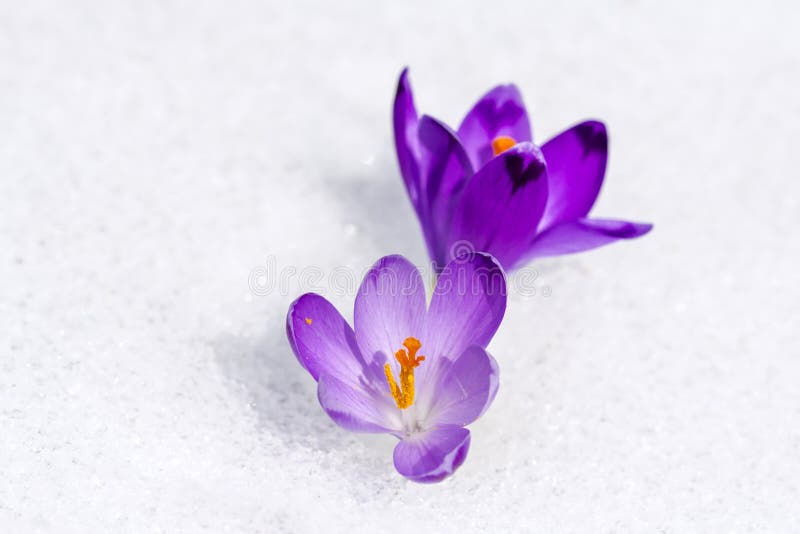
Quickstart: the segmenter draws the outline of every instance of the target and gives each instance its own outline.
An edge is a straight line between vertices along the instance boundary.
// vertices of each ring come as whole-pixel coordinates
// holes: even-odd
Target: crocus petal
[[[539,227],[540,232],[560,223],[583,218],[588,214],[598,195],[603,181],[607,162],[608,140],[605,125],[597,121],[587,121],[570,128],[546,142],[542,148],[548,171],[548,202]]]
[[[419,159],[418,120],[413,98],[413,93],[408,77],[408,67],[402,71],[399,79],[394,102],[393,116],[396,151],[402,176],[412,203],[419,214],[419,206],[421,194]]]
[[[451,249],[457,249],[460,241],[472,249],[490,253],[507,269],[511,269],[528,248],[546,205],[548,186],[546,166],[540,150],[531,143],[520,143],[491,160],[470,179],[456,208],[450,236]]]
[[[307,293],[295,300],[290,307],[287,317],[287,337],[300,364],[317,380],[322,372],[346,380],[348,376],[355,379],[365,373],[364,362],[358,348],[353,330],[331,303],[318,294]]]
[[[495,398],[499,384],[499,371],[497,363],[481,346],[473,345],[465,350],[458,359],[441,368],[443,372],[439,372],[432,405],[425,417],[426,424],[436,427],[443,425],[464,426],[472,422],[483,414]]]
[[[571,222],[562,223],[544,232],[535,239],[528,254],[526,259],[559,255],[585,251],[622,239],[632,239],[648,233],[652,228],[653,224],[631,222],[620,220],[586,218]]]
[[[446,266],[437,280],[427,317],[425,339],[430,345],[426,348],[431,356],[449,358],[452,362],[457,358],[471,345],[486,347],[498,328],[504,315],[506,304],[506,284],[502,269],[496,260],[488,254],[474,253],[457,258]]]
[[[394,449],[394,463],[398,472],[405,477],[416,482],[427,483],[438,482],[450,475],[464,462],[470,445],[470,434],[468,430],[460,427],[443,427],[413,435],[400,441]]]
[[[349,384],[331,375],[323,374],[319,377],[318,388],[318,398],[322,407],[335,423],[348,430],[356,432],[373,433],[399,431],[402,426],[399,413],[388,400],[388,388],[383,396],[377,389],[372,389],[371,384]]]
[[[425,287],[420,273],[408,260],[398,255],[383,257],[374,264],[363,280],[355,300],[354,321],[357,341],[362,353],[378,373],[387,360],[394,361],[393,355],[401,346],[403,341],[409,337],[421,338],[426,308]]]
[[[467,180],[473,173],[468,156],[456,135],[451,129],[439,121],[429,116],[423,116],[419,123],[419,139],[421,146],[421,159],[423,170],[422,182],[424,190],[422,202],[425,206],[426,212],[420,219],[428,244],[430,256],[441,268],[446,262],[446,237],[449,229],[446,225],[451,221],[456,201]]]
[[[499,136],[508,136],[519,142],[532,142],[531,130],[527,113],[518,88],[513,84],[497,86],[480,98],[466,116],[458,129],[458,135],[468,152],[475,169],[482,166],[493,157],[492,140]]]

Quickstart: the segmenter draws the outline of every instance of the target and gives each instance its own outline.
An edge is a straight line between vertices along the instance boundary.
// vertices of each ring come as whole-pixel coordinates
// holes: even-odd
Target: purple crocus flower
[[[485,94],[467,114],[456,132],[431,116],[418,117],[406,68],[400,76],[394,104],[394,128],[396,148],[402,175],[422,228],[431,260],[438,269],[465,247],[490,253],[509,271],[535,258],[585,251],[619,240],[639,237],[652,229],[650,224],[587,217],[603,182],[607,158],[608,140],[605,125],[598,121],[586,121],[571,127],[540,146],[534,145],[528,116],[519,91],[515,85],[500,85]]]
[[[497,362],[484,350],[502,321],[506,303],[505,279],[501,267],[490,255],[474,254],[457,258],[440,273],[429,308],[420,272],[402,256],[387,256],[377,262],[363,280],[355,300],[353,330],[328,300],[314,293],[304,294],[291,305],[287,318],[287,336],[298,361],[318,383],[318,399],[322,407],[338,425],[355,432],[390,433],[400,439],[394,450],[394,464],[399,473],[415,482],[438,482],[452,473],[464,462],[470,443],[470,432],[464,427],[480,416],[491,404],[499,387]]]

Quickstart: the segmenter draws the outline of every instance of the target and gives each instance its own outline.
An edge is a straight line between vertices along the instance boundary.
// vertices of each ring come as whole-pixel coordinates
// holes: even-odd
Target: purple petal
[[[571,128],[554,137],[541,147],[548,168],[548,202],[539,227],[539,232],[563,222],[572,221],[584,217],[588,214],[598,195],[603,181],[607,160],[608,142],[605,124],[597,121],[586,121]]]
[[[317,380],[321,374],[325,373],[342,379],[361,376],[364,372],[363,360],[356,343],[354,334],[351,328],[331,303],[321,296],[313,293],[307,293],[295,300],[290,307],[287,317],[287,336],[294,352],[301,365]]]
[[[415,482],[426,483],[439,482],[454,472],[465,460],[470,444],[470,434],[468,430],[460,427],[444,427],[413,435],[400,441],[394,449],[394,463],[398,472],[405,477]]]
[[[419,206],[421,191],[419,161],[418,120],[413,98],[413,94],[408,77],[408,68],[404,68],[400,76],[395,97],[393,113],[395,142],[400,169],[410,198],[413,206],[419,211]]]
[[[429,343],[426,355],[447,358],[452,361],[459,357],[470,345],[486,347],[501,323],[506,308],[506,284],[502,269],[495,259],[486,254],[475,253],[468,256],[462,256],[448,264],[438,278],[427,316],[425,339]]]
[[[451,249],[458,248],[460,242],[473,250],[489,252],[507,269],[512,268],[528,248],[546,205],[548,184],[546,167],[540,150],[531,143],[520,143],[492,159],[471,178],[462,195],[456,210],[450,236]]]
[[[331,375],[323,374],[319,377],[318,390],[318,398],[322,407],[335,423],[348,430],[355,432],[375,433],[380,432],[397,432],[401,430],[402,426],[398,410],[389,401],[388,397],[373,387],[371,383],[359,384],[349,384]]]
[[[519,142],[532,142],[531,130],[527,114],[520,92],[515,85],[509,84],[496,87],[480,98],[465,117],[458,129],[458,135],[471,158],[474,168],[480,168],[493,157],[492,140],[499,136],[508,136]]]
[[[428,116],[423,116],[419,124],[419,137],[422,149],[421,160],[424,168],[422,181],[423,187],[422,204],[427,212],[420,218],[429,248],[430,257],[441,267],[446,263],[446,239],[457,198],[473,171],[468,156],[454,132],[440,121]]]
[[[649,232],[653,225],[648,223],[638,223],[619,220],[601,219],[580,219],[573,222],[562,223],[546,231],[536,238],[533,243],[526,259],[560,255],[585,251],[622,239],[632,239],[643,235]]]
[[[473,345],[465,350],[457,359],[439,373],[437,382],[434,388],[434,398],[429,412],[425,417],[426,423],[434,426],[447,425],[465,426],[483,414],[495,398],[499,384],[499,369],[496,361],[481,346]]]
[[[426,308],[426,300],[424,284],[418,270],[402,256],[394,255],[382,258],[372,267],[363,280],[356,297],[354,319],[356,339],[363,355],[370,362],[376,373],[382,373],[382,366],[387,360],[392,361],[394,353],[401,348],[403,341],[409,337],[421,338]]]

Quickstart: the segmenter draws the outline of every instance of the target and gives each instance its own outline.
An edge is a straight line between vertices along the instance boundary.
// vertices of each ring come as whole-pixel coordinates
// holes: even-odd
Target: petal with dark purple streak
[[[528,249],[546,205],[548,186],[546,166],[540,150],[531,143],[520,143],[491,160],[472,177],[465,188],[456,208],[449,241],[451,248],[456,249],[460,243],[477,251],[484,251],[494,256],[506,270],[511,269]]]
[[[510,136],[517,142],[532,142],[531,129],[525,106],[518,88],[514,84],[496,86],[478,100],[462,121],[457,133],[471,158],[474,168],[480,168],[493,157],[492,140],[499,136]]]
[[[608,140],[605,125],[598,121],[587,121],[570,128],[546,142],[541,148],[548,168],[548,202],[539,227],[540,232],[560,223],[574,220],[584,217],[588,214],[598,195],[603,181],[607,162]]]

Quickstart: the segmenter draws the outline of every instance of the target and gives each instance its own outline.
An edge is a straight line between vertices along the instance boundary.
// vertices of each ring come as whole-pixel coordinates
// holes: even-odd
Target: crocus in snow
[[[455,259],[440,272],[429,307],[420,272],[401,256],[385,256],[371,268],[358,290],[354,308],[354,329],[349,325],[329,301],[314,293],[304,294],[291,305],[287,318],[287,335],[297,359],[318,383],[318,399],[322,407],[337,425],[356,432],[389,433],[400,439],[394,450],[394,465],[400,474],[417,482],[437,482],[454,472],[465,460],[470,444],[470,431],[463,428],[484,413],[495,397],[498,387],[498,366],[485,349],[500,324],[506,305],[505,279],[501,267],[489,255],[473,254]]]
[[[605,125],[597,121],[586,121],[569,128],[540,146],[534,144],[528,116],[519,91],[514,85],[500,85],[485,94],[466,115],[456,132],[431,116],[418,117],[406,68],[401,74],[394,103],[394,129],[396,148],[403,179],[421,225],[431,260],[438,269],[461,250],[471,248],[492,254],[509,271],[535,258],[585,251],[619,240],[638,237],[648,232],[653,225],[609,219],[589,218],[588,214],[599,194],[607,163],[608,141]]]

